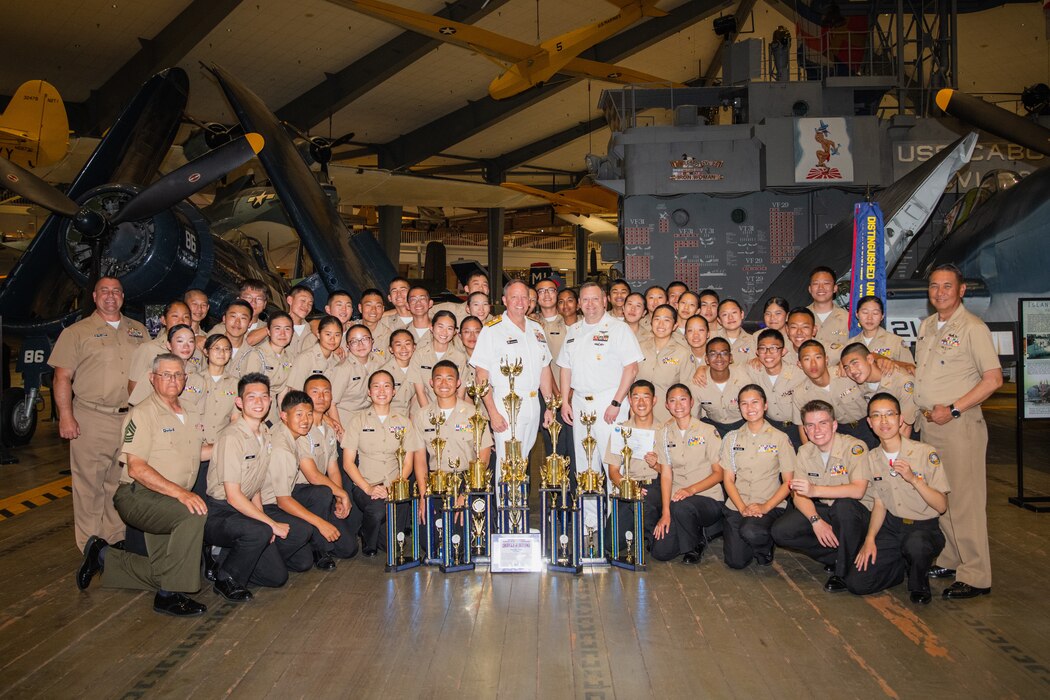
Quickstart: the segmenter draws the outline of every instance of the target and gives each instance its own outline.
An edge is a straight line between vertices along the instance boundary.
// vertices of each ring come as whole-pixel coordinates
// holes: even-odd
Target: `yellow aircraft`
[[[552,192],[545,191],[518,183],[506,182],[500,186],[520,193],[547,200],[552,206],[556,215],[563,220],[582,227],[591,233],[591,239],[596,242],[610,242],[618,240],[618,227],[608,219],[615,219],[618,213],[619,196],[605,187],[587,182],[573,188]]]
[[[659,83],[682,87],[677,83],[624,67],[578,58],[581,52],[612,36],[646,16],[654,17],[668,14],[655,7],[657,0],[607,0],[622,9],[615,16],[555,37],[538,45],[529,44],[473,26],[410,10],[375,0],[328,0],[333,3],[382,20],[434,39],[457,45],[482,54],[505,70],[489,85],[489,95],[495,99],[505,99],[547,80],[557,73],[562,73],[622,84]]]
[[[26,168],[35,168],[52,164],[65,157],[69,144],[69,129],[67,116],[62,99],[53,85],[41,80],[32,80],[24,83],[18,88],[0,119],[0,156]]]

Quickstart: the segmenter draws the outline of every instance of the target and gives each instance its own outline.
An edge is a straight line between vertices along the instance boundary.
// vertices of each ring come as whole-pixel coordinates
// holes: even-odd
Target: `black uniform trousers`
[[[207,497],[207,475],[210,461],[201,461],[197,477],[191,491],[199,496],[203,499]]]
[[[362,516],[359,508],[353,506],[346,518],[337,518],[334,510],[335,500],[330,487],[322,485],[300,484],[293,487],[291,496],[314,515],[327,521],[339,530],[341,536],[333,543],[324,538],[316,527],[310,526],[312,547],[315,552],[326,553],[344,559],[350,558],[356,555],[359,547],[357,537],[361,527]]]
[[[850,565],[846,580],[848,590],[859,595],[875,593],[896,585],[906,577],[909,592],[929,592],[927,572],[945,545],[945,537],[941,531],[938,518],[923,520],[903,519],[887,512],[882,526],[876,535],[875,542],[877,550],[876,561],[869,564],[865,571],[858,571],[855,565]]]
[[[713,426],[718,433],[720,438],[724,438],[726,434],[743,426],[747,422],[741,418],[740,420],[729,423],[722,423],[716,422],[706,416],[699,419],[703,422]]]
[[[797,509],[792,510],[776,521],[772,528],[772,535],[776,545],[800,551],[825,566],[834,566],[836,576],[844,577],[853,563],[866,535],[870,513],[860,501],[850,498],[839,498],[828,505],[818,500],[813,501],[818,516],[829,523],[840,545],[836,548],[823,546],[818,540],[808,519]]]
[[[838,422],[838,433],[851,436],[863,441],[869,450],[873,449],[879,446],[880,442],[871,429],[866,420],[862,420],[853,422]]]
[[[660,480],[658,476],[648,484],[641,487],[647,491],[641,500],[645,546],[651,551],[654,545],[653,529],[660,518],[662,509]],[[618,507],[619,532],[612,532],[612,517],[608,519],[606,528],[607,532],[606,541],[607,554],[611,554],[613,538],[618,536],[620,552],[625,552],[627,548],[626,532],[631,531],[633,538],[636,542],[640,534],[635,531],[634,512],[634,507],[632,503],[611,499],[610,507]]]
[[[355,484],[351,488],[351,496],[353,503],[353,509],[359,512],[361,520],[360,531],[363,547],[366,552],[379,550],[388,552],[387,519],[387,499],[374,499]],[[412,530],[411,502],[398,503],[395,512],[397,531]]]
[[[272,529],[263,522],[244,516],[226,501],[207,497],[208,514],[204,537],[205,544],[226,548],[220,558],[219,579],[230,578],[243,587],[250,584],[269,587],[281,587],[287,581],[289,569],[304,572],[313,566],[312,555],[308,546],[311,528],[305,521],[285,513],[274,505],[264,506],[263,511],[275,521],[290,524],[290,529],[287,538],[277,538],[271,543]]]
[[[797,425],[790,421],[780,421],[767,418],[767,421],[772,427],[786,434],[796,451],[802,446],[802,442],[800,432],[801,426]]]
[[[724,561],[730,568],[741,569],[749,565],[754,558],[761,564],[768,564],[773,560],[774,544],[771,532],[773,525],[787,511],[782,507],[775,508],[761,517],[744,517],[737,511],[723,505],[722,510],[725,524],[723,534]]]
[[[709,497],[697,494],[670,503],[671,524],[668,532],[663,539],[654,541],[651,554],[655,560],[667,561],[707,545],[708,541],[703,530],[718,523],[722,518],[722,502]]]

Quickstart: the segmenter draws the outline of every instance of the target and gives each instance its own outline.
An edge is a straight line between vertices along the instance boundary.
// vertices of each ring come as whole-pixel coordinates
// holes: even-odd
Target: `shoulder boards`
[[[489,327],[499,324],[502,320],[502,315],[499,315],[484,324]]]

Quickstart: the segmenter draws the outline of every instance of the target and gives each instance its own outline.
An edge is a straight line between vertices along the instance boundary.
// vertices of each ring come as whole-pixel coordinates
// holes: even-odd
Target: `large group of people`
[[[812,271],[805,305],[774,297],[765,302],[762,327],[753,335],[742,327],[747,308],[711,289],[691,290],[681,282],[636,291],[624,280],[565,289],[556,280],[512,281],[501,291],[503,313],[493,317],[487,276],[476,272],[464,284],[464,302],[434,304],[425,288],[398,277],[384,291],[333,292],[317,316],[311,289],[296,285],[284,300],[268,300],[265,284],[248,279],[211,330],[207,295],[195,289],[167,305],[157,339],[124,314],[120,281],[102,278],[94,288],[95,313],[63,331],[50,357],[61,436],[70,441],[76,541],[84,556],[75,581],[83,590],[100,571],[103,586],[155,590],[154,610],[177,616],[201,614],[206,606],[190,598],[206,578],[226,601],[249,601],[254,587],[281,587],[291,572],[335,568],[336,560],[387,551],[386,500],[391,481],[408,478],[425,495],[429,470],[464,471],[474,456],[467,386],[485,382],[491,387],[479,408],[489,421],[479,457],[492,460],[496,481],[512,435],[527,455],[537,440],[571,459],[571,472],[602,470],[613,493],[627,476],[641,485],[646,545],[653,559],[696,565],[719,531],[727,567],[770,566],[778,546],[803,553],[825,566],[827,592],[873,593],[905,582],[914,604],[931,602],[930,578],[956,578],[941,595],[962,600],[991,592],[991,573],[985,512],[987,431],[980,406],[1003,381],[989,329],[964,307],[965,282],[958,269],[947,264],[930,273],[929,300],[936,312],[921,324],[914,354],[882,325],[885,308],[877,296],[854,301],[860,332],[849,337],[849,313],[834,304],[836,273],[824,267]],[[506,366],[521,364],[513,389],[522,399],[514,426],[504,401],[511,388]],[[623,465],[624,426],[649,446]],[[446,426],[443,464],[432,453],[436,424]],[[603,527],[594,509],[583,514],[586,527]],[[549,426],[556,420],[566,426],[552,446]],[[597,440],[598,449],[584,449],[587,435]]]

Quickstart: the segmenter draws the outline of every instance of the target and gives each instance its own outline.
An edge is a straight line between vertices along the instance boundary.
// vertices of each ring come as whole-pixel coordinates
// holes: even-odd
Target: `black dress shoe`
[[[912,591],[910,594],[910,601],[914,604],[928,605],[932,599],[931,591],[927,590],[925,591]]]
[[[100,557],[101,550],[109,545],[105,540],[97,536],[90,536],[85,545],[82,562],[75,576],[77,586],[79,590],[85,590],[89,585],[94,576],[102,570],[103,566]]]
[[[991,587],[983,588],[977,587],[958,581],[957,581],[943,591],[942,595],[944,598],[954,600],[974,598],[983,595],[991,594]]]
[[[757,565],[763,567],[770,567],[773,562],[773,556],[756,555],[755,560]]]
[[[203,545],[202,557],[204,564],[204,573],[205,577],[208,581],[215,582],[218,577],[219,564],[216,558],[212,553],[212,547],[209,545]]]
[[[336,568],[336,563],[331,553],[325,552],[314,552],[314,556],[315,568],[326,571],[333,570]]]
[[[683,557],[682,562],[685,564],[696,564],[700,562],[705,547],[701,544],[691,551],[686,553]]]
[[[206,606],[193,600],[179,592],[168,596],[162,596],[158,593],[155,597],[153,607],[156,612],[177,617],[183,617],[198,616],[204,614],[207,610]]]
[[[945,578],[954,578],[956,575],[956,570],[951,568],[941,567],[934,565],[929,568],[927,572],[927,576],[934,579]]]
[[[364,549],[362,553],[366,558],[372,558],[376,557],[377,553],[377,549]]]
[[[235,582],[233,579],[227,578],[215,582],[213,586],[213,590],[228,601],[235,602],[246,602],[252,600],[253,594],[246,588]]]
[[[824,585],[824,590],[829,593],[833,593],[842,592],[847,590],[847,586],[844,580],[840,577],[836,575],[833,575],[829,577]]]

